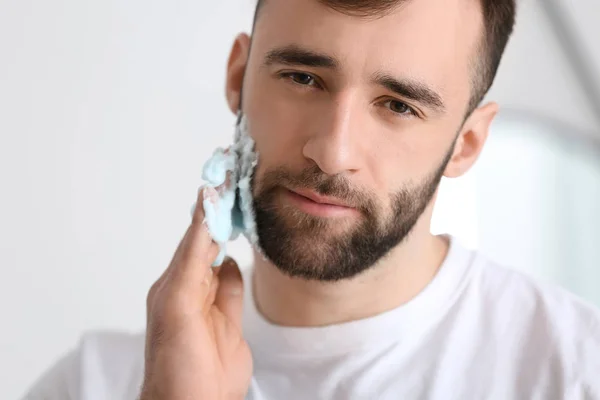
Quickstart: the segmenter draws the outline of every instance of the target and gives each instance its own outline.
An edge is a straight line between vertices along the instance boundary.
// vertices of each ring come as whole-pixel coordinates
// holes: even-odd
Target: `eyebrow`
[[[340,63],[337,59],[329,55],[302,48],[296,45],[291,45],[283,47],[277,48],[270,51],[266,54],[263,66],[269,66],[275,64],[281,64],[293,66],[301,66],[316,67],[334,69],[339,69]]]
[[[397,79],[386,73],[380,72],[373,75],[373,82],[401,96],[417,102],[438,112],[444,112],[446,108],[441,96],[435,91],[423,83],[411,80],[403,80]]]
[[[405,98],[415,101],[440,113],[445,111],[446,107],[440,95],[434,90],[425,84],[417,81],[404,79],[397,79],[388,73],[382,72],[378,72],[373,75],[372,82],[389,90]],[[271,50],[265,55],[263,66],[270,66],[276,64],[280,64],[292,66],[303,66],[319,68],[340,69],[341,63],[337,58],[324,53],[320,53],[316,51],[305,49],[297,45],[289,45]]]

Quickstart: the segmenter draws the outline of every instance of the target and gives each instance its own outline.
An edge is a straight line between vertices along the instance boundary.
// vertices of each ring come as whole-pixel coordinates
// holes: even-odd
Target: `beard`
[[[408,236],[434,196],[454,149],[454,143],[442,163],[434,172],[417,184],[409,185],[390,195],[391,211],[386,213],[376,194],[362,190],[354,189],[347,178],[341,175],[331,176],[324,173],[315,165],[304,170],[299,174],[294,174],[282,167],[266,171],[260,180],[253,179],[252,186],[258,243],[263,253],[277,268],[288,276],[323,282],[333,282],[356,277],[375,265]],[[280,201],[283,193],[289,189],[309,189],[321,195],[337,198],[359,211],[360,218],[325,218],[304,213],[295,207]]]

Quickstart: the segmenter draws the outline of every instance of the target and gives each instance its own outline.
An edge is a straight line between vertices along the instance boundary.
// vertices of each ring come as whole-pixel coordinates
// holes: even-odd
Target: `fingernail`
[[[218,200],[218,194],[216,190],[212,187],[211,186],[207,186],[203,191],[203,197],[206,201],[207,198],[212,204],[217,204]]]

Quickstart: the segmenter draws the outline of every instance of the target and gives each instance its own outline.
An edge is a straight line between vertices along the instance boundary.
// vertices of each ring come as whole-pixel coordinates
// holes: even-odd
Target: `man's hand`
[[[217,194],[214,189],[208,188],[200,191],[192,222],[180,244],[168,268],[150,290],[147,300],[147,322],[144,383],[140,400],[242,400],[246,395],[252,374],[252,360],[250,350],[242,335],[241,320],[242,316],[243,288],[241,274],[235,262],[227,258],[221,267],[210,268],[218,253],[218,246],[212,240],[204,223],[204,211],[202,205],[205,196],[215,198]]]

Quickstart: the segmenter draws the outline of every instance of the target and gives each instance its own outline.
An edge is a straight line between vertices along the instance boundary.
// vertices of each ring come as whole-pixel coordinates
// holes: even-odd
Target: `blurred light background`
[[[145,292],[166,266],[189,221],[188,213],[200,181],[200,167],[216,146],[224,146],[232,140],[234,119],[224,102],[225,61],[236,33],[250,29],[254,0],[196,1],[3,0],[0,4],[0,316],[0,369],[2,398],[13,399],[63,352],[75,345],[82,331],[93,329],[142,330],[145,324]],[[432,231],[453,233],[468,247],[477,247],[493,259],[566,288],[600,306],[600,71],[600,3],[596,0],[521,0],[517,27],[490,97],[503,107],[477,168],[461,179],[444,182]],[[250,252],[244,241],[234,243],[232,253],[243,265],[250,263]]]

